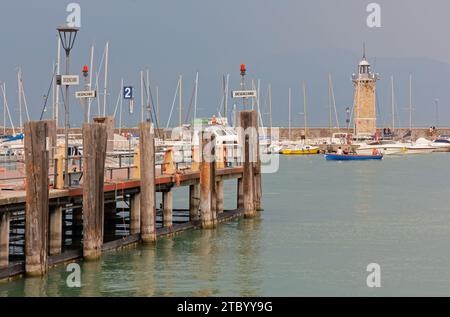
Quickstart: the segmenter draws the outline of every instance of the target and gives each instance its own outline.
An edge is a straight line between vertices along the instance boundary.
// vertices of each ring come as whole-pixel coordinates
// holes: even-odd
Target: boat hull
[[[355,161],[374,160],[381,160],[383,157],[383,155],[373,156],[375,155],[343,155],[327,154],[324,156],[326,160],[343,161]]]
[[[280,151],[280,154],[287,155],[314,155],[319,153],[319,149],[317,148],[313,148],[315,149],[297,149],[299,150],[291,149],[285,149]]]
[[[374,149],[376,149],[380,151],[383,155],[396,155],[405,153],[407,151],[406,147],[378,147]],[[359,148],[355,150],[358,155],[370,155],[374,152],[373,151],[374,148]]]

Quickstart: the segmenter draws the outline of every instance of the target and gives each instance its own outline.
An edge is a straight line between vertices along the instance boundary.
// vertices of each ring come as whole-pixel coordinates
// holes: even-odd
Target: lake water
[[[174,237],[160,239],[155,246],[139,246],[105,254],[96,262],[80,262],[82,288],[67,288],[66,281],[68,274],[63,266],[54,267],[45,278],[27,278],[0,285],[0,296],[250,296],[413,296],[450,295],[450,187],[449,154],[437,154],[386,158],[382,161],[358,162],[326,162],[322,156],[298,157],[281,157],[279,172],[263,176],[263,211],[258,219],[240,219],[221,225],[215,230],[198,230],[182,233]],[[369,273],[366,269],[371,262],[381,266],[381,288],[369,288],[365,282]],[[226,208],[235,207],[235,181],[226,183]],[[174,208],[187,207],[187,192],[178,190],[175,195]]]

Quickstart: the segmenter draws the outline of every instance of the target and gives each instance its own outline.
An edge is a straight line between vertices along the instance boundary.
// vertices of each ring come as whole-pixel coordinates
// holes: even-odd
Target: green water
[[[218,226],[218,230],[185,232],[175,237],[160,239],[156,246],[138,246],[130,249],[104,254],[100,261],[81,263],[81,288],[67,288],[66,281],[68,274],[63,266],[52,268],[46,277],[21,279],[7,284],[0,284],[0,296],[236,296],[336,296],[450,295],[450,186],[449,155],[444,153],[420,156],[388,157],[380,162],[326,162],[322,156],[302,157],[281,157],[279,173],[264,176],[264,210],[258,219],[242,219]],[[369,288],[366,284],[368,263],[378,263],[381,267],[381,288]],[[226,184],[227,208],[235,206],[235,181]],[[179,189],[176,194],[175,207],[186,207],[187,193]]]

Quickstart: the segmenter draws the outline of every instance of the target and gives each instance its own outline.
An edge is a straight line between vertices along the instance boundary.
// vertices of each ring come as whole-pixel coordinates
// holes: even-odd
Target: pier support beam
[[[25,270],[27,274],[36,276],[43,275],[47,271],[48,255],[48,249],[49,199],[48,173],[49,167],[49,155],[47,146],[48,136],[48,124],[44,121],[31,121],[25,123],[24,127],[25,135],[24,139],[26,174],[26,201],[25,224]]]
[[[154,140],[154,129],[150,122],[143,122],[139,124],[140,136],[139,144],[140,150],[140,168],[141,190],[140,210],[141,212],[141,237],[144,243],[147,243],[156,241],[156,221],[155,198],[155,163]]]
[[[62,227],[63,206],[56,206],[50,209],[50,218],[49,229],[50,233],[49,240],[49,255],[59,255],[62,251],[62,231],[63,225]]]
[[[0,215],[0,268],[4,268],[8,267],[9,263],[9,234],[10,228],[9,213],[5,212],[1,214]]]
[[[200,166],[200,184],[201,188],[200,195],[200,204],[202,228],[208,229],[215,228],[217,224],[215,190],[215,163],[214,159],[215,155],[214,150],[214,144],[215,140],[214,136],[208,137],[206,133],[202,131],[202,140],[201,144],[202,152],[202,158]]]
[[[172,228],[173,226],[173,194],[171,190],[170,191],[164,192],[162,193],[163,209],[163,227],[166,228]]]
[[[216,210],[218,214],[223,213],[224,209],[224,189],[223,184],[224,186],[223,180],[220,180],[216,182]]]
[[[198,221],[200,218],[199,208],[200,202],[200,185],[198,184],[194,184],[189,186],[189,201],[190,217],[190,221]]]
[[[83,163],[84,167],[83,174],[83,255],[85,259],[97,259],[101,254],[101,250],[103,242],[104,224],[104,173],[107,143],[107,134],[106,125],[102,123],[85,123],[83,126]]]
[[[139,234],[140,232],[140,202],[141,196],[140,198],[141,193],[137,193],[130,196],[130,233],[133,234]]]
[[[255,183],[254,178],[254,164],[257,160],[257,148],[258,140],[256,111],[252,110],[248,111],[241,111],[239,114],[239,134],[240,144],[242,144],[243,162],[243,185],[244,207],[244,217],[252,217],[256,215],[255,200],[255,191],[254,187]]]
[[[243,180],[242,178],[238,178],[237,181],[237,209],[243,209],[244,207],[244,197],[243,192],[244,194],[243,187]]]

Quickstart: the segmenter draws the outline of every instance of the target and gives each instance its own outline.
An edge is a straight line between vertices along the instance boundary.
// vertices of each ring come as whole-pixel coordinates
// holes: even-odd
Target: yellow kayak
[[[280,151],[280,154],[287,155],[309,155],[318,154],[319,152],[319,148],[317,147],[305,147],[307,148],[293,149],[284,149]]]

